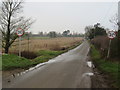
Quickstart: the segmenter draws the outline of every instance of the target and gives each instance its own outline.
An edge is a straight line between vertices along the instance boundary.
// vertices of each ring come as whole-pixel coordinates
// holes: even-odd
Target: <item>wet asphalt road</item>
[[[11,82],[4,84],[3,83],[3,87],[16,88],[90,88],[91,86],[91,80],[90,76],[85,73],[93,72],[91,68],[87,66],[88,55],[89,49],[89,45],[87,41],[84,41],[81,45],[74,49],[69,51],[69,52],[63,54],[51,60],[42,66],[27,73],[15,79]]]

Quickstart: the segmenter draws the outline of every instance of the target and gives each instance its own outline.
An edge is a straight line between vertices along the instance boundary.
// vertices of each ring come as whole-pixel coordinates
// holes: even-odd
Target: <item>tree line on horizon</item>
[[[55,31],[46,32],[42,32],[42,31],[36,34],[34,34],[31,32],[28,33],[27,31],[24,36],[28,36],[29,35],[31,37],[48,37],[52,38],[61,37],[84,37],[84,34],[80,33],[75,32],[77,33],[71,33],[70,30],[66,30],[61,33],[59,31],[59,33]]]

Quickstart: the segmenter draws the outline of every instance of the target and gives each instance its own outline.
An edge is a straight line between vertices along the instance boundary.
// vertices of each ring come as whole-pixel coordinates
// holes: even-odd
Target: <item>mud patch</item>
[[[95,68],[94,70],[93,68],[94,76],[91,76],[92,88],[113,88],[110,84],[110,80],[107,75],[104,74]]]
[[[15,74],[25,71],[24,69],[16,69],[14,70],[6,71],[2,71],[2,78],[6,78],[14,74]]]

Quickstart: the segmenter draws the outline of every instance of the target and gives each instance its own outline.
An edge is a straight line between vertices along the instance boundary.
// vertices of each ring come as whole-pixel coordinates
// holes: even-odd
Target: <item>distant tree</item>
[[[94,38],[94,29],[93,28],[95,27],[91,26],[86,26],[85,29],[85,35],[87,39],[89,38],[90,39]]]
[[[43,32],[39,32],[39,36],[42,37],[43,37]]]
[[[101,36],[108,35],[106,33],[106,29],[105,29],[99,25],[101,24],[99,23],[98,23],[94,25],[94,36]]]
[[[58,37],[62,37],[62,35],[60,32],[58,33],[57,34]]]
[[[50,33],[49,31],[49,37],[53,38],[57,37],[57,33],[55,31],[51,31]]]
[[[103,36],[108,35],[106,33],[106,29],[103,28],[103,26],[102,28],[98,22],[97,24],[96,24],[93,26],[86,26],[85,29],[85,36],[90,39],[92,39],[96,37],[97,36]]]
[[[33,22],[32,22],[30,18],[28,19],[26,19],[22,16],[20,16],[20,12],[22,12],[23,5],[22,7],[23,1],[21,0],[6,0],[2,1],[0,9],[1,14],[0,12],[0,30],[2,34],[2,46],[5,50],[5,53],[8,53],[9,52],[9,48],[16,39],[18,36],[15,34],[17,29],[20,28],[25,29],[23,30],[28,30]]]
[[[117,30],[120,25],[118,22],[118,14],[115,14],[109,21],[113,24],[114,30],[116,30],[117,32]]]
[[[32,35],[32,32],[25,32],[23,37],[29,37],[27,36],[32,37],[33,33]]]
[[[63,34],[62,35],[66,37],[67,36],[69,35],[70,31],[71,30],[66,30],[68,31],[63,31]]]
[[[77,35],[80,37],[84,37],[85,35],[81,33]]]

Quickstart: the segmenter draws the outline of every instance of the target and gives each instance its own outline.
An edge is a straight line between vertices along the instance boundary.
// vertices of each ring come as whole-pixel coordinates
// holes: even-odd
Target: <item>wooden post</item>
[[[19,36],[19,59],[21,56],[21,36]]]
[[[112,39],[111,41],[111,39],[109,40],[109,44],[108,51],[107,58],[109,58],[110,52],[110,48]]]

